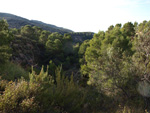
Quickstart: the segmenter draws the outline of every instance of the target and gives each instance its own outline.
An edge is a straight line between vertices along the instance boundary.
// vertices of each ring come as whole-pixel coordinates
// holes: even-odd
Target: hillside
[[[29,20],[25,18],[20,17],[12,14],[6,13],[0,13],[0,19],[5,18],[7,21],[9,25],[9,28],[15,28],[20,29],[21,27],[26,25],[37,26],[43,29],[44,30],[46,30],[52,32],[57,32],[61,34],[68,33],[70,34],[73,40],[73,42],[77,43],[78,42],[83,42],[83,41],[88,39],[92,39],[94,33],[92,32],[74,32],[71,30],[60,27],[54,26],[56,25],[49,24],[36,20]]]
[[[92,32],[72,32],[68,34],[72,35],[71,36],[73,40],[73,42],[77,43],[80,42],[82,43],[84,40],[89,40],[93,38],[94,33]]]
[[[56,25],[47,24],[43,22],[35,20],[29,20],[15,15],[6,13],[0,13],[0,18],[4,18],[6,19],[8,23],[10,28],[17,28],[17,29],[21,28],[21,26],[29,25],[33,26],[37,26],[43,29],[44,30],[46,30],[52,32],[58,32],[62,34],[72,32],[74,31],[60,27],[54,26]]]
[[[150,21],[144,21],[140,24],[136,23],[128,22],[123,25],[117,24],[114,26],[110,26],[107,31],[100,31],[94,34],[91,32],[70,32],[63,34],[56,32],[50,32],[31,25],[26,25],[18,29],[10,29],[6,20],[0,18],[0,113],[78,113],[149,113],[150,109],[150,68]],[[43,23],[39,21],[33,21],[36,23],[43,25]],[[27,21],[26,19],[22,18],[21,20]],[[56,28],[52,24],[52,28]]]

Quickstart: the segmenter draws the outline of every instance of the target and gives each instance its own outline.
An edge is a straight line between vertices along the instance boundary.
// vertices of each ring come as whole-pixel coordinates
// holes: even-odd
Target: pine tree
[[[0,19],[0,64],[5,62],[9,60],[9,58],[11,55],[11,48],[9,47],[10,43],[11,40],[13,36],[12,35],[9,31],[8,26],[8,24],[6,20],[2,19],[1,21]]]

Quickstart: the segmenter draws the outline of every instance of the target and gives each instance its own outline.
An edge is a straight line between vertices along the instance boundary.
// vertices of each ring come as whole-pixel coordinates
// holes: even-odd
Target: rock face
[[[44,47],[38,43],[27,38],[17,38],[11,43],[12,53],[11,61],[24,66],[26,67],[27,66],[36,66],[37,64],[37,62],[38,64],[40,60],[38,59],[41,59],[43,53],[41,52],[44,52]]]

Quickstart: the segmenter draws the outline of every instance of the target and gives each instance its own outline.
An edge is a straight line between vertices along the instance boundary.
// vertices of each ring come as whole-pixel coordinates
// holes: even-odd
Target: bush
[[[138,108],[132,108],[127,106],[121,107],[123,106],[119,106],[119,109],[115,112],[118,113],[148,113],[148,111],[146,109],[144,112],[144,109]]]
[[[10,62],[6,63],[2,65],[0,65],[0,76],[2,76],[2,79],[5,79],[10,81],[11,79],[13,81],[18,79],[22,77],[26,79],[28,79],[28,72],[27,72],[21,67],[20,66]]]
[[[2,94],[5,89],[5,88],[8,83],[9,82],[5,80],[1,80],[1,76],[0,78],[0,94]]]
[[[69,78],[64,76],[62,72],[61,67],[58,67],[55,72],[55,77],[56,75],[55,83],[54,80],[49,74],[48,76],[48,72],[44,72],[43,67],[39,75],[35,75],[37,74],[33,71],[32,72],[30,75],[30,82],[36,83],[40,83],[42,86],[42,92],[38,97],[39,100],[44,110],[45,108],[46,112],[54,111],[65,112],[82,112],[81,110],[83,106],[86,94],[83,89],[79,88],[79,86],[78,85],[74,83],[73,78],[73,74],[69,80]]]
[[[25,113],[30,112],[28,113],[33,113],[37,112],[38,108],[38,102],[36,101],[36,97],[40,91],[40,86],[39,84],[31,83],[28,82],[22,79],[23,80],[19,80],[16,82],[9,82],[6,86],[4,93],[1,95],[0,96],[0,112],[7,113]]]
[[[79,112],[77,113],[83,112],[83,108],[86,96],[86,91],[81,88],[76,84],[75,84],[73,79],[73,75],[69,78],[65,76],[64,75],[62,71],[61,67],[57,67],[55,73],[55,82],[53,77],[48,74],[48,67],[46,73],[43,68],[42,68],[40,73],[38,75],[32,68],[32,72],[29,75],[29,81],[28,81],[24,79],[16,80],[15,82],[11,81],[9,82],[2,80],[0,82],[1,83],[0,87],[2,91],[1,95],[0,96],[0,112],[7,113],[34,113],[36,112],[45,113],[45,112],[52,113],[69,112],[74,113]]]

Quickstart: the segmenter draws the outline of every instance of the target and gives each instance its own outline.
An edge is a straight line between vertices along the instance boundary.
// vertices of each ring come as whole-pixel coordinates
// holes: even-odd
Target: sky
[[[1,0],[0,7],[0,12],[15,14],[15,15],[19,16],[32,20],[38,20],[46,23],[55,25],[59,27],[62,27],[70,29],[76,32],[88,32],[88,31],[97,33],[97,32],[101,30],[105,31],[110,25],[114,25],[118,23],[124,24],[124,23],[137,21],[139,23],[145,20],[149,21],[150,19],[150,0]]]

